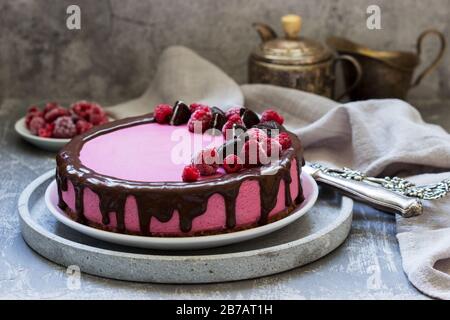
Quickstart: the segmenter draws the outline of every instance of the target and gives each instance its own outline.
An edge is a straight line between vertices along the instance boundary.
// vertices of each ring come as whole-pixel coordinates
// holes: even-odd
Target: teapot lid
[[[327,60],[332,56],[332,52],[326,47],[319,42],[306,38],[298,36],[301,28],[301,17],[296,15],[284,15],[281,20],[285,34],[285,39],[275,38],[263,42],[253,53],[259,59],[273,63],[288,65],[296,65],[315,64]],[[268,27],[264,25],[258,25],[266,28]],[[271,34],[276,35],[272,30]]]

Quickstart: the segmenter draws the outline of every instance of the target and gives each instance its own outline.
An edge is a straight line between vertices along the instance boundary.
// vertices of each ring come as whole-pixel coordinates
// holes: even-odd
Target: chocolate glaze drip
[[[75,210],[77,220],[82,223],[87,223],[84,213],[84,188],[88,188],[98,195],[103,225],[110,225],[110,214],[115,213],[117,222],[117,232],[125,232],[125,207],[128,197],[132,196],[136,200],[141,234],[149,235],[151,218],[154,217],[162,222],[168,222],[172,217],[175,210],[179,212],[181,230],[188,233],[191,229],[193,219],[203,214],[207,208],[208,199],[214,194],[219,194],[224,198],[226,211],[226,228],[233,228],[236,224],[235,206],[240,187],[243,182],[249,180],[257,180],[260,187],[261,211],[260,224],[267,223],[270,211],[275,207],[280,183],[282,179],[285,185],[285,204],[287,208],[294,205],[290,192],[291,177],[290,170],[293,159],[297,159],[299,192],[294,204],[300,204],[304,199],[299,176],[303,162],[301,143],[296,136],[290,133],[293,143],[293,147],[284,151],[279,161],[275,164],[247,169],[237,173],[229,174],[217,178],[189,183],[183,182],[149,182],[129,181],[96,173],[82,164],[79,158],[80,151],[84,143],[101,135],[128,127],[154,122],[152,114],[142,116],[125,119],[106,124],[95,128],[82,135],[76,137],[61,150],[57,156],[57,166],[56,177],[59,197],[58,206],[63,210],[67,210],[69,206],[63,201],[62,192],[68,190],[68,180],[73,184],[75,195]],[[275,167],[275,174],[262,174],[263,170]]]

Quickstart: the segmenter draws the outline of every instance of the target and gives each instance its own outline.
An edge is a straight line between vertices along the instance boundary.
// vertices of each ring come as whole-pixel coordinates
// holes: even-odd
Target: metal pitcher
[[[301,25],[301,17],[294,15],[287,15],[282,17],[282,23],[285,34],[285,38],[280,38],[271,27],[261,23],[253,24],[263,42],[249,55],[249,83],[264,83],[293,88],[314,93],[330,98],[340,99],[355,88],[361,75],[361,68],[357,60],[348,55],[336,55],[324,45],[314,40],[299,36]],[[353,68],[353,72],[357,75],[342,94],[335,95],[336,66],[338,61],[348,61],[344,65],[349,65]]]
[[[394,98],[405,99],[409,90],[410,89],[420,84],[424,77],[431,73],[437,66],[442,58],[446,47],[446,42],[443,34],[436,30],[432,29],[424,31],[418,38],[417,43],[417,52],[391,51],[381,51],[373,50],[344,38],[336,37],[331,37],[327,39],[327,44],[338,52],[347,54],[355,58],[361,65],[363,72],[361,80],[349,94],[351,100],[359,100],[385,98]],[[422,50],[422,42],[427,35],[436,35],[440,41],[440,48],[437,55],[433,60],[431,64],[427,67],[412,81],[415,68],[420,64],[420,57]],[[357,76],[353,69],[344,65],[343,72],[344,78],[346,83],[352,83]]]

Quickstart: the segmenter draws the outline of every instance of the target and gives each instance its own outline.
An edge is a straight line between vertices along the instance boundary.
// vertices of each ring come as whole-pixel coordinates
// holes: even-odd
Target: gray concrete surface
[[[53,299],[69,299],[73,298],[92,299],[212,299],[383,299],[422,299],[426,298],[409,283],[402,269],[401,259],[395,234],[395,221],[393,216],[361,205],[355,207],[351,232],[344,244],[322,259],[302,267],[276,275],[250,280],[225,283],[201,285],[175,285],[143,284],[111,280],[82,274],[80,288],[75,290],[72,282],[65,269],[43,258],[27,246],[20,233],[17,206],[18,197],[27,184],[55,166],[54,154],[39,150],[22,140],[14,131],[13,127],[16,120],[22,116],[28,104],[26,100],[6,100],[0,106],[0,286],[0,298],[13,299],[34,299],[38,298]]]

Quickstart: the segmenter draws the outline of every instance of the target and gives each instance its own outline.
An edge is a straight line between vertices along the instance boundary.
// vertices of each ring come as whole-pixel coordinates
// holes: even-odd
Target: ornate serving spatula
[[[324,183],[333,187],[353,198],[385,211],[396,213],[406,218],[420,215],[423,211],[423,206],[421,200],[433,200],[441,198],[450,192],[450,178],[439,183],[430,185],[418,186],[413,183],[401,178],[395,177],[376,178],[367,176],[361,172],[347,168],[337,169],[328,168],[320,164],[307,162],[302,169],[308,173],[317,181]]]

